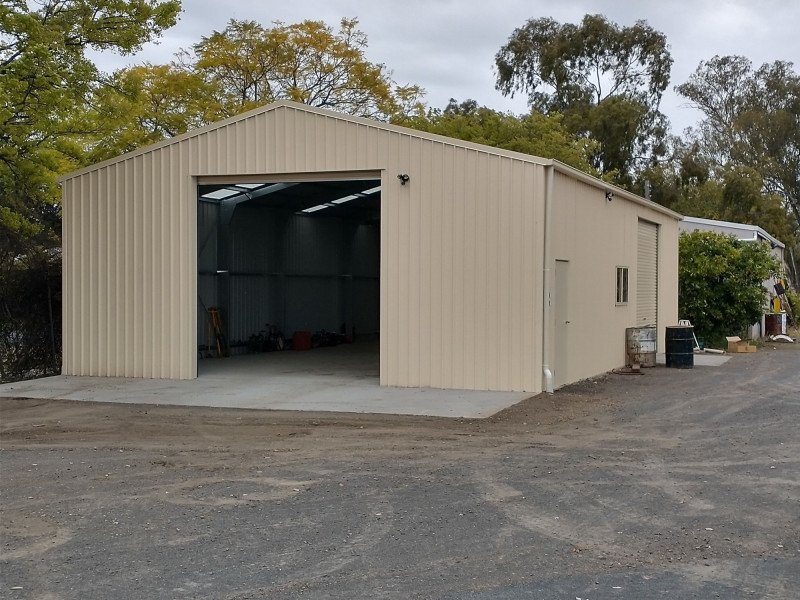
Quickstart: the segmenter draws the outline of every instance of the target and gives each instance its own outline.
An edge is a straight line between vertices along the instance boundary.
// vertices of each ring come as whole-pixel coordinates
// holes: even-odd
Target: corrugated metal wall
[[[380,272],[381,383],[385,385],[540,391],[544,165],[533,159],[294,105],[281,103],[69,176],[64,183],[65,296],[64,311],[65,334],[64,373],[182,378],[195,377],[198,336],[196,292],[206,293],[208,282],[198,278],[197,238],[198,226],[197,178],[219,176],[235,182],[248,175],[259,181],[292,181],[292,175],[325,179],[343,172],[381,172]],[[620,201],[607,208],[601,191],[559,176],[558,222],[567,258],[576,257],[570,276],[584,282],[577,306],[587,327],[609,316],[609,311],[588,300],[605,293],[613,300],[613,276],[598,277],[608,266],[634,259],[619,245],[628,243],[637,214],[660,224],[665,215]],[[619,336],[627,321],[625,310],[613,312],[610,322],[591,330],[593,339]],[[674,257],[674,270],[660,270],[667,278],[677,271],[677,236],[664,229],[661,256]],[[571,373],[572,380],[584,371],[601,372],[607,363],[586,350],[576,356],[589,359]],[[676,313],[676,301],[659,299],[659,314],[668,318]],[[263,290],[246,288],[235,292],[257,297]],[[409,174],[408,185],[399,185],[398,173]],[[622,219],[623,226],[615,226],[610,214]]]
[[[555,173],[553,211],[553,259],[569,261],[569,325],[562,336],[553,340],[553,344],[565,344],[568,349],[564,354],[569,357],[567,364],[559,366],[568,372],[557,380],[573,382],[625,365],[625,328],[637,326],[637,310],[636,293],[638,277],[637,269],[638,227],[640,218],[660,226],[658,261],[658,312],[659,348],[663,349],[665,325],[677,324],[677,220],[659,211],[618,197],[608,201],[603,190],[561,173]],[[616,270],[618,266],[629,267],[629,303],[622,305],[616,304]]]
[[[538,391],[540,387],[541,251],[544,177],[542,166],[468,149],[392,134],[387,146],[386,164],[397,166],[387,172],[389,178],[402,171],[412,178],[406,186],[386,180],[382,209],[381,380],[384,384],[452,388]]]
[[[212,343],[209,334],[208,323],[203,315],[208,308],[219,306],[218,292],[217,257],[218,248],[219,206],[208,202],[200,202],[198,206],[198,271],[197,290],[198,314],[202,317],[198,321],[197,340],[203,345]]]
[[[637,326],[655,325],[658,320],[658,229],[658,225],[640,219],[638,223],[636,290]]]
[[[178,144],[109,164],[63,181],[64,302],[63,306],[64,328],[63,372],[67,374],[148,377],[192,377],[195,373],[196,224],[197,202],[191,178],[188,174],[189,154],[187,146]]]
[[[305,108],[281,105],[188,136],[71,176],[64,183],[65,241],[65,373],[184,378],[195,376],[198,339],[197,290],[204,294],[210,284],[197,278],[197,204],[195,177],[382,171],[381,264],[381,384],[390,385],[537,391],[540,387],[537,315],[541,315],[540,261],[541,203],[535,200],[544,188],[541,165],[496,155],[445,140],[436,141]],[[402,187],[395,176],[401,172],[410,174],[410,183]],[[354,280],[354,287],[368,285]]]

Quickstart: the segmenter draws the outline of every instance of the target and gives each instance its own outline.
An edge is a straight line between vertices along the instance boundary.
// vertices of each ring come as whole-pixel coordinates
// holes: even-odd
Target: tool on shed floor
[[[220,309],[217,307],[209,307],[207,310],[209,318],[209,338],[213,338],[216,346],[217,353],[217,357],[229,357],[229,350],[226,338],[223,330]]]

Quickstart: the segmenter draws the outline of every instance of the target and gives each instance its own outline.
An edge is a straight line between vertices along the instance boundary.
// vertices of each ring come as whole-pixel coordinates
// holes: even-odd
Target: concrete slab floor
[[[694,352],[694,366],[705,366],[716,367],[724,364],[731,359],[731,355],[722,355],[710,353],[704,353]],[[658,365],[666,365],[666,354],[656,354],[656,361]]]
[[[384,387],[379,386],[379,358],[376,343],[359,343],[302,352],[276,352],[198,361],[198,379],[182,381],[128,378],[58,376],[0,385],[0,397],[42,398],[105,402],[259,409],[394,414],[449,417],[480,418],[488,417],[532,395],[528,393]]]

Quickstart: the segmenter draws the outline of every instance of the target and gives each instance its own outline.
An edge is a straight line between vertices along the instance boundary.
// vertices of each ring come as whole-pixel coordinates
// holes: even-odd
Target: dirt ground
[[[736,355],[722,367],[679,370],[656,368],[637,376],[611,374],[525,401],[487,420],[473,420],[213,409],[9,399],[0,404],[0,598],[230,598],[442,598],[447,599],[800,598],[800,346],[767,345],[756,354]]]

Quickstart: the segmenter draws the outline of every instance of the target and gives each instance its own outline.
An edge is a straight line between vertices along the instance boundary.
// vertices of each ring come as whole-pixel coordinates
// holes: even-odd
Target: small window
[[[629,297],[629,290],[628,267],[616,267],[616,304],[627,304]]]

